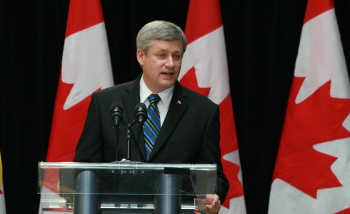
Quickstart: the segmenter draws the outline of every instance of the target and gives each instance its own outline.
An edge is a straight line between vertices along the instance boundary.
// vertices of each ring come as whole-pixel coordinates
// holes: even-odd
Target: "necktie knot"
[[[148,99],[152,105],[157,105],[161,98],[160,98],[158,94],[151,94],[148,98]]]

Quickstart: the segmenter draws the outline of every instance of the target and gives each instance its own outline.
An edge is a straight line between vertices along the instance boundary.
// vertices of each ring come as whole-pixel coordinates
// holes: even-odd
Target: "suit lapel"
[[[139,102],[140,104],[140,89],[139,80],[140,82],[141,75],[139,75],[139,76],[127,90],[128,92],[124,97],[123,95],[123,100],[125,107],[125,115],[127,116],[128,122],[130,125],[134,120],[134,111],[135,107]],[[139,139],[135,139],[136,142],[140,142],[138,146],[144,158],[146,157],[144,144],[142,139],[140,136],[143,136],[142,133],[139,137],[138,131],[138,127],[136,125],[132,125],[134,126],[131,126],[132,136]]]
[[[152,152],[150,156],[150,160],[154,155],[164,144],[172,133],[176,127],[179,121],[182,117],[186,110],[188,105],[187,99],[186,98],[188,95],[183,92],[183,87],[177,82],[176,82],[172,99],[171,100],[167,114],[158,137],[155,143],[155,145]]]

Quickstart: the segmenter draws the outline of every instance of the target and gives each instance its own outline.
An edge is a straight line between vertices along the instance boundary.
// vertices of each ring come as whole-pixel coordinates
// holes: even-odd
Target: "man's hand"
[[[207,212],[211,214],[217,214],[221,208],[221,203],[219,199],[219,196],[215,194],[207,194],[206,197],[206,199],[196,199],[196,201],[199,206],[201,211],[205,210]]]

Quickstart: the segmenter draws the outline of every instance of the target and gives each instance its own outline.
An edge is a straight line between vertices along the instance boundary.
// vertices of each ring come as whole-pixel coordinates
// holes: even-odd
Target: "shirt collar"
[[[173,93],[174,89],[174,84],[173,86],[167,89],[166,89],[159,93],[158,92],[159,97],[160,95],[161,101],[167,110],[169,109],[169,107]],[[140,80],[140,102],[143,103],[147,102],[148,100],[148,96],[153,93],[146,85],[143,78],[143,74]]]

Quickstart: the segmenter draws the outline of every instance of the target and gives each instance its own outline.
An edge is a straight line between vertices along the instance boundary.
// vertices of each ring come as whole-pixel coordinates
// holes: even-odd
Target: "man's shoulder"
[[[183,92],[183,94],[185,94],[190,102],[192,102],[196,103],[200,105],[211,105],[215,106],[216,104],[206,96],[203,95],[197,92],[186,87],[181,85]]]
[[[123,83],[109,87],[108,87],[94,93],[98,96],[102,96],[111,94],[115,94],[117,92],[122,92],[127,91],[131,88],[134,81],[130,81],[130,82]]]

